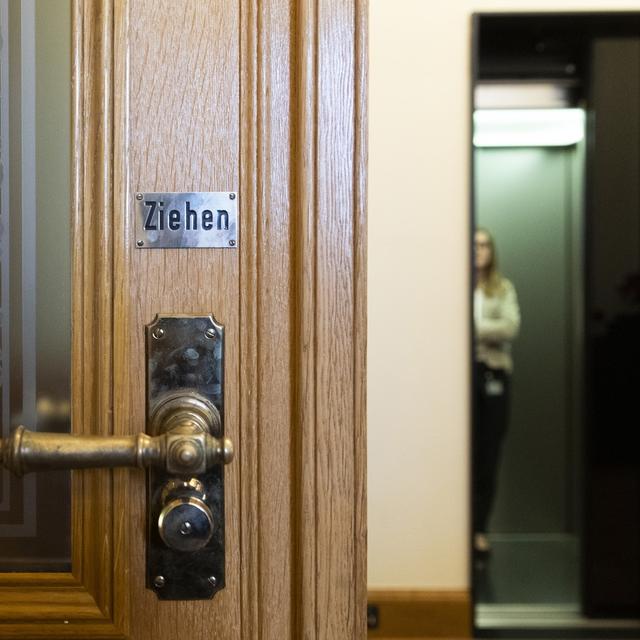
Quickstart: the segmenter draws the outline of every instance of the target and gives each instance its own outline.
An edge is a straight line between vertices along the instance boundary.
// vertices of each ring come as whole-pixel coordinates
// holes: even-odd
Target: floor
[[[579,602],[579,554],[578,541],[575,536],[558,535],[501,534],[491,536],[492,554],[486,563],[477,563],[475,573],[476,603],[484,605],[557,605],[575,607]]]
[[[474,571],[476,636],[486,638],[556,638],[629,638],[640,639],[640,620],[598,621],[584,618],[580,612],[579,544],[576,536],[562,535],[503,534],[490,536],[492,552],[487,562],[477,562]]]

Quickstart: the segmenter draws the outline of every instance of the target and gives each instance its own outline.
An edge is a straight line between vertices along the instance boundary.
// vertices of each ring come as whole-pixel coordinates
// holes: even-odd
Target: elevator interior
[[[640,13],[579,14],[485,14],[474,16],[474,64],[473,225],[489,229],[495,237],[502,272],[515,284],[522,316],[522,328],[513,348],[514,368],[511,418],[500,465],[497,496],[490,525],[492,552],[489,561],[472,562],[476,634],[483,637],[547,632],[557,636],[638,637],[640,610],[640,458],[637,391],[640,387],[640,52]]]

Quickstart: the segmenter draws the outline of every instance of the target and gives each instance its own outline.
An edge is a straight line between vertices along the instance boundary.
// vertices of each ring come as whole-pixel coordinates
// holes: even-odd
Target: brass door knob
[[[163,542],[169,547],[179,551],[192,552],[202,548],[209,542],[214,530],[214,524],[211,511],[205,501],[206,497],[202,483],[193,477],[189,480],[171,480],[164,489],[162,495],[163,507],[158,520],[158,529]]]

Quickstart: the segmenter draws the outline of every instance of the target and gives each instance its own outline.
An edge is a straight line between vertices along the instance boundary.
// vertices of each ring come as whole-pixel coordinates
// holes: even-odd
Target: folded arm
[[[495,342],[511,341],[517,336],[520,326],[520,313],[515,288],[510,284],[508,284],[501,303],[501,318],[476,318],[476,325],[477,338],[482,341]]]

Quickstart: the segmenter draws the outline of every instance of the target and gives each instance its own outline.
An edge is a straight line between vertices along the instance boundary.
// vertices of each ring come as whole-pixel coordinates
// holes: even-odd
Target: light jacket
[[[508,372],[513,371],[513,361],[511,353],[511,344],[517,335],[520,327],[520,312],[515,289],[512,283],[508,279],[503,279],[503,284],[500,292],[491,296],[487,296],[480,287],[476,287],[474,294],[474,320],[476,339],[476,361],[482,362],[493,369],[502,369]]]

